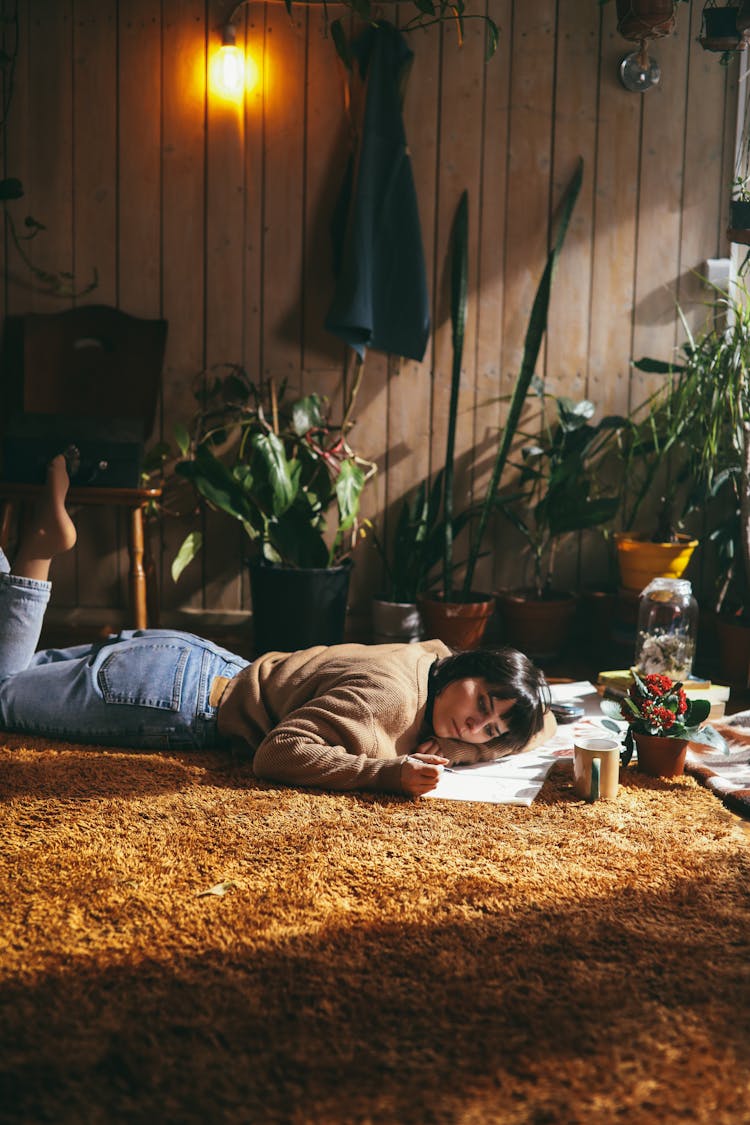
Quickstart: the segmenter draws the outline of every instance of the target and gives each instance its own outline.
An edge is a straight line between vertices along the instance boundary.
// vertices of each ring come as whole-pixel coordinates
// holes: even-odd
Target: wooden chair
[[[5,417],[33,414],[102,421],[103,429],[115,419],[128,419],[142,422],[144,441],[151,433],[155,420],[167,330],[167,321],[136,318],[111,307],[94,305],[52,314],[35,314],[6,320],[3,341],[2,383]],[[150,501],[160,498],[161,487],[101,487],[95,483],[78,486],[75,480],[69,494],[70,506],[87,505],[123,508],[129,513],[128,533],[130,621],[135,629],[158,623],[158,601],[147,580],[149,569],[144,531],[144,511]],[[18,479],[0,481],[0,546],[6,548],[24,503],[38,496],[41,485]]]

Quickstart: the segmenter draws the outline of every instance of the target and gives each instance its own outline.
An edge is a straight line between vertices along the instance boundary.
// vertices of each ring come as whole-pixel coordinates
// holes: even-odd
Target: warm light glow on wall
[[[216,95],[230,101],[240,101],[245,93],[252,92],[259,82],[259,67],[253,58],[245,53],[234,41],[233,29],[225,28],[223,36],[223,43],[213,58],[211,66],[211,90]]]

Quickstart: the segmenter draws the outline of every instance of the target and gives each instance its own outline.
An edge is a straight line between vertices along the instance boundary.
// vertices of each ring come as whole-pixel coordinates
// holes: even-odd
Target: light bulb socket
[[[236,27],[231,23],[225,23],[222,28],[222,46],[236,46]]]

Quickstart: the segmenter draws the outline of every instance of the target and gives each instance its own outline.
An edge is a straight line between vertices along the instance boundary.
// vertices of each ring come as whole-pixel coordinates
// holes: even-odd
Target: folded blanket
[[[686,760],[686,771],[714,791],[728,808],[746,817],[750,817],[750,711],[744,711],[711,723],[725,739],[730,751],[727,755],[709,748],[691,745]]]

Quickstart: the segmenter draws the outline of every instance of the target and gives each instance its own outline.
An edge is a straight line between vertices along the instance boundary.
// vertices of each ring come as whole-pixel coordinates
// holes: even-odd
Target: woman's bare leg
[[[12,570],[14,575],[47,582],[51,562],[54,557],[71,549],[76,541],[76,529],[65,507],[65,501],[70,483],[64,455],[60,454],[52,460],[48,468],[44,491],[30,516],[24,525]]]

